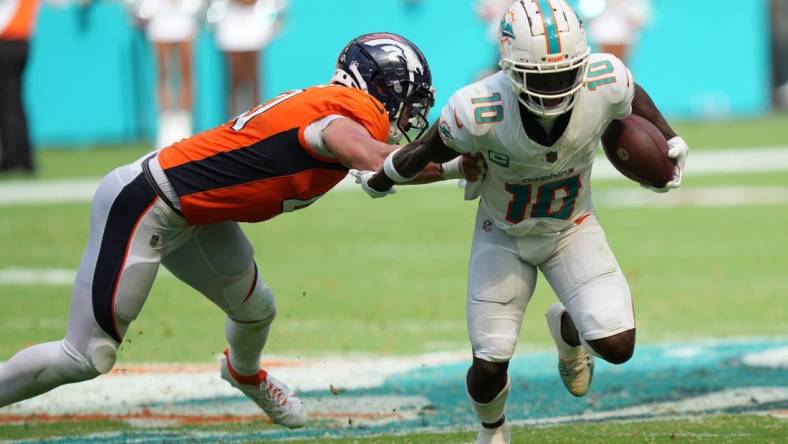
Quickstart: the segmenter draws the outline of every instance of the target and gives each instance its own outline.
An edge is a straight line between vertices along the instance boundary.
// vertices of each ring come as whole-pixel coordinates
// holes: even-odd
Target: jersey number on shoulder
[[[590,91],[595,91],[598,87],[617,82],[614,73],[613,75],[614,69],[613,64],[607,60],[603,60],[589,64],[587,74],[587,85]]]
[[[536,200],[531,206],[530,217],[546,217],[566,220],[570,218],[573,212],[576,199],[582,186],[579,176],[573,176],[568,178],[539,186],[536,191]],[[513,195],[509,204],[505,219],[514,225],[521,222],[526,218],[527,209],[532,199],[532,184],[515,184],[505,183],[505,190]],[[560,198],[560,204],[559,208],[553,208],[553,202]]]
[[[476,123],[481,124],[488,124],[501,122],[504,118],[504,109],[502,105],[502,97],[500,93],[494,93],[492,96],[470,99],[474,107],[474,114]]]
[[[239,131],[243,130],[247,123],[254,118],[286,100],[291,98],[305,91],[302,89],[287,92],[279,95],[268,101],[244,113],[237,117],[231,128],[235,131]]]

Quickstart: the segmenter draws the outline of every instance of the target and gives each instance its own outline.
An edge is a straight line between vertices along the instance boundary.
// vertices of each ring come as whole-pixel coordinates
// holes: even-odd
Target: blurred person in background
[[[260,85],[260,54],[276,34],[280,31],[286,0],[213,0],[206,14],[208,22],[216,24],[215,37],[217,45],[224,54],[228,70],[229,85],[227,110],[230,116],[234,116],[258,102],[262,97]]]
[[[192,118],[193,84],[192,63],[193,41],[198,29],[198,18],[203,8],[203,0],[132,0],[132,6],[136,18],[145,28],[148,39],[153,43],[157,65],[157,87],[159,114],[159,121],[156,147],[161,148],[192,134]],[[173,88],[173,83],[179,86]]]
[[[26,115],[22,98],[23,76],[29,54],[29,42],[34,31],[37,14],[40,4],[40,0],[0,0],[0,146],[2,150],[2,158],[0,162],[0,173],[10,173],[33,174],[34,165]]]
[[[503,16],[515,0],[477,0],[476,12],[478,17],[487,24],[487,29],[486,36],[490,43],[491,53],[489,66],[476,75],[478,80],[494,73],[498,70],[498,34],[499,24]]]
[[[788,3],[784,0],[773,0],[771,13],[773,30],[773,58],[774,100],[775,109],[788,110]]]
[[[578,6],[579,13],[588,20],[589,38],[597,45],[600,52],[612,54],[627,64],[632,47],[636,42],[643,27],[648,25],[651,19],[652,13],[649,0],[580,0]]]

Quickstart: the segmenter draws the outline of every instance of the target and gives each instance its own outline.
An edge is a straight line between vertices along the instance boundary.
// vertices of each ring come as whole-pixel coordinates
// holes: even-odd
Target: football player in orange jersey
[[[74,285],[67,333],[63,340],[35,345],[18,352],[0,367],[0,407],[41,394],[63,384],[87,380],[109,371],[115,363],[118,345],[145,302],[160,264],[215,303],[227,314],[225,333],[229,345],[220,364],[221,376],[259,405],[274,422],[289,427],[302,427],[307,419],[301,401],[289,388],[260,368],[260,355],[276,311],[273,293],[259,276],[251,245],[237,222],[258,222],[310,205],[344,178],[349,169],[377,171],[393,148],[387,142],[423,132],[427,126],[427,113],[434,102],[430,69],[422,53],[409,41],[392,33],[367,34],[352,40],[340,54],[331,84],[287,92],[221,126],[186,139],[111,172],[102,181],[93,199],[89,240]],[[421,176],[424,181],[441,180],[443,170],[435,164]],[[474,161],[468,158],[467,167],[470,176]]]

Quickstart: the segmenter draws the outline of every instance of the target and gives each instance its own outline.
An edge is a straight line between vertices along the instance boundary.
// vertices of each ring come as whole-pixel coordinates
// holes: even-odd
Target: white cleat
[[[558,366],[559,373],[564,385],[571,394],[578,397],[584,396],[589,390],[593,376],[594,364],[593,356],[588,353],[582,345],[572,347],[564,341],[561,335],[561,321],[562,315],[566,310],[562,304],[557,303],[550,306],[546,314],[547,321],[549,330],[558,350],[559,359]]]
[[[303,408],[303,401],[283,383],[279,381],[263,370],[259,378],[260,384],[245,384],[236,380],[243,378],[230,367],[225,351],[225,356],[221,358],[220,365],[221,377],[253,401],[266,413],[273,423],[285,426],[289,428],[298,428],[304,426],[307,419],[307,415]]]
[[[482,426],[477,436],[477,444],[511,444],[511,428],[508,422],[504,422],[502,425],[496,428],[492,429]]]

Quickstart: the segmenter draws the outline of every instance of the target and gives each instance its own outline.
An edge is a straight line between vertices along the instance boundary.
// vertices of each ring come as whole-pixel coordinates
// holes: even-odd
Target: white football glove
[[[349,174],[355,178],[355,182],[361,185],[362,189],[370,196],[373,198],[381,198],[386,196],[390,194],[394,194],[396,191],[393,185],[389,190],[383,191],[379,191],[372,188],[368,185],[368,180],[377,172],[371,171],[363,170],[350,169]]]
[[[682,178],[689,150],[688,146],[682,138],[677,136],[668,141],[669,150],[668,153],[668,157],[674,161],[674,168],[673,179],[664,186],[659,188],[646,185],[642,185],[643,187],[659,193],[665,193],[673,189],[679,188],[682,182]]]
[[[671,188],[669,189],[679,188],[681,184],[683,172],[685,167],[686,159],[688,155],[689,148],[687,144],[682,138],[677,136],[668,141],[669,150],[667,156],[675,161],[673,180],[667,183],[665,188]]]

